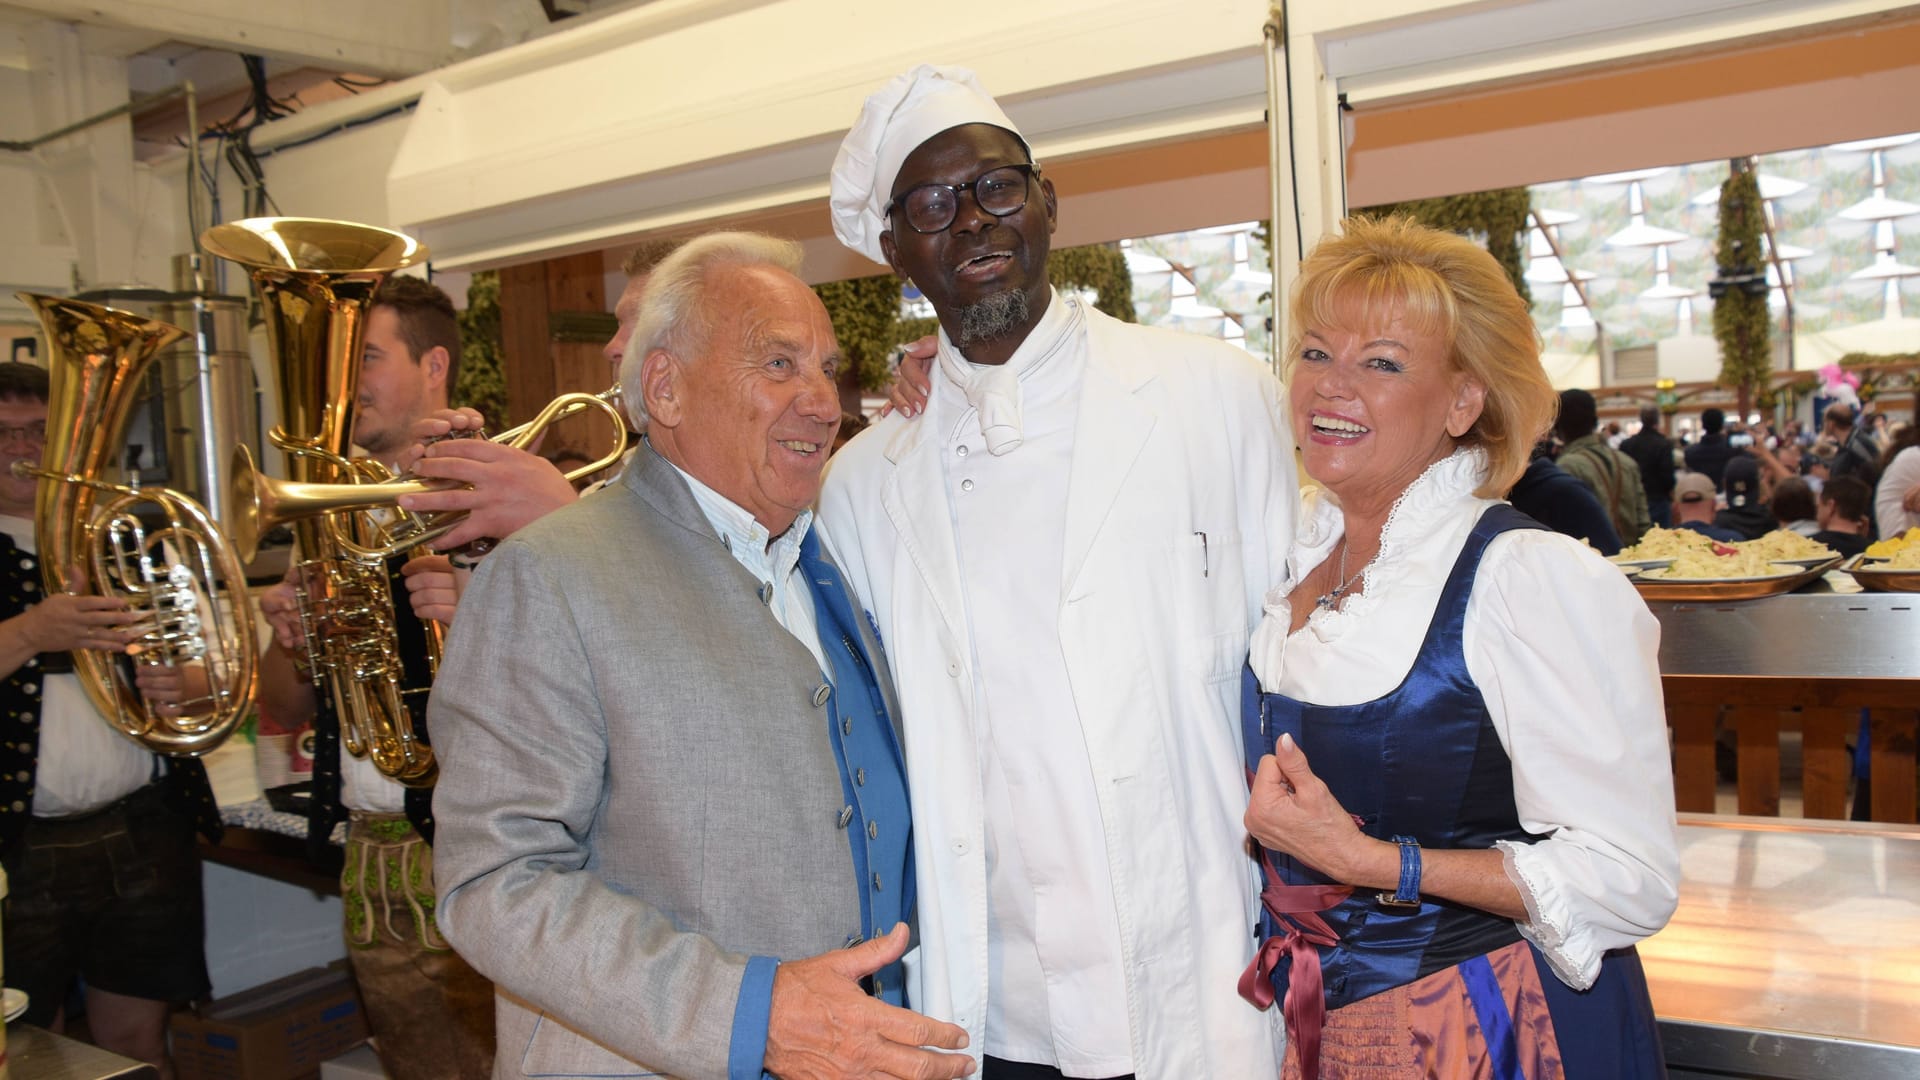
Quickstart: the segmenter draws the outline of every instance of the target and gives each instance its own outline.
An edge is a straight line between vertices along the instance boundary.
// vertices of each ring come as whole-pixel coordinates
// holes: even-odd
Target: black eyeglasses
[[[897,207],[909,226],[922,234],[939,232],[949,227],[957,216],[960,192],[970,191],[980,209],[996,217],[1004,217],[1019,212],[1027,203],[1030,180],[1035,172],[1035,165],[1030,162],[992,168],[969,183],[956,185],[929,183],[917,185],[890,202],[883,213],[890,218]]]

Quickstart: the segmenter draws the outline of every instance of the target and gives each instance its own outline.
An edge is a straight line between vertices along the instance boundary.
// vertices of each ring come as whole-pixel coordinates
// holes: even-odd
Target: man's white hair
[[[668,351],[684,362],[691,362],[704,350],[713,319],[706,297],[714,274],[725,269],[767,266],[798,275],[804,250],[797,242],[759,233],[734,231],[705,234],[685,243],[653,268],[645,289],[635,327],[621,361],[620,374],[623,401],[636,430],[644,431],[649,420],[641,387],[641,369],[646,356],[657,349]]]

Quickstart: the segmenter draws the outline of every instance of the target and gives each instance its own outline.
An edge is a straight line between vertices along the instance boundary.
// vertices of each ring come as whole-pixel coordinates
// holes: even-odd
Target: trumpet
[[[16,462],[14,473],[44,480],[37,493],[34,530],[47,594],[71,591],[119,599],[128,606],[134,639],[124,650],[137,666],[168,667],[198,662],[205,666],[209,689],[200,697],[163,708],[148,701],[120,675],[114,655],[95,650],[74,650],[74,670],[94,707],[121,734],[152,751],[178,756],[202,756],[221,744],[244,716],[252,702],[256,648],[252,618],[226,616],[215,599],[217,584],[224,581],[235,612],[249,610],[243,565],[200,503],[181,493],[158,487],[134,488],[101,479],[122,443],[143,373],[157,352],[185,335],[175,326],[85,302],[19,292],[37,312],[50,343],[48,436],[39,468]]]
[[[422,547],[453,529],[468,515],[463,511],[423,514],[397,509],[396,502],[402,496],[444,489],[445,481],[394,475],[368,459],[332,460],[337,469],[356,476],[356,482],[315,483],[271,478],[258,471],[247,448],[241,444],[233,454],[230,473],[230,528],[236,547],[249,559],[263,534],[276,526],[312,518],[320,518],[335,544],[361,560],[379,560]],[[626,419],[620,408],[620,386],[597,393],[571,392],[554,398],[530,421],[491,437],[492,442],[523,450],[559,421],[585,410],[599,410],[612,421],[616,435],[614,447],[601,458],[564,474],[573,483],[618,463],[626,451]],[[356,519],[344,515],[393,507],[395,516],[372,530],[356,526]],[[379,540],[364,544],[353,534],[377,530]],[[484,437],[480,432],[464,432],[452,437]]]
[[[278,389],[283,423],[270,433],[270,440],[287,454],[290,472],[298,483],[351,483],[368,478],[359,462],[347,459],[349,411],[357,393],[365,319],[377,290],[390,273],[425,260],[426,250],[409,236],[369,226],[313,219],[257,218],[214,226],[202,235],[202,248],[248,268],[264,313],[268,340],[281,366]],[[302,561],[296,568],[296,594],[307,645],[305,666],[317,683],[324,684],[340,720],[342,746],[405,785],[430,786],[438,771],[432,750],[417,733],[405,701],[391,589],[384,564],[358,552],[380,546],[375,525],[357,516],[297,520],[295,530]],[[257,550],[258,534],[241,513],[234,545],[245,553]],[[437,643],[429,633],[430,666],[437,664]]]

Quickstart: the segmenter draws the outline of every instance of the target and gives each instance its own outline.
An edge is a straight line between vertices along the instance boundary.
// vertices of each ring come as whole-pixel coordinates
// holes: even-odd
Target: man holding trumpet
[[[312,721],[316,735],[309,845],[323,845],[337,822],[349,822],[342,890],[348,949],[380,1057],[390,1075],[413,1078],[486,1076],[491,1073],[493,1050],[493,987],[452,950],[438,931],[432,905],[432,788],[402,786],[368,760],[341,754],[340,722],[330,703],[295,665],[306,649],[296,592],[297,566],[284,582],[260,593],[260,607],[276,633],[261,659],[258,697],[262,719],[290,732]],[[396,276],[384,283],[368,313],[351,440],[372,458],[398,473],[414,442],[413,427],[422,415],[446,408],[460,353],[459,327],[451,300],[440,289],[419,278]],[[408,609],[389,560],[400,658],[406,671],[404,701],[417,733],[425,737],[425,693],[431,684],[424,628]]]
[[[533,452],[481,439],[444,437],[483,429],[484,418],[471,407],[430,412],[412,426],[417,445],[402,455],[400,464],[422,478],[448,481],[449,488],[402,497],[400,507],[420,514],[465,513],[466,517],[433,545],[441,550],[458,550],[475,540],[504,538],[555,509],[573,503],[580,495],[557,466]],[[654,241],[642,245],[627,256],[621,268],[629,279],[614,308],[619,328],[601,351],[609,364],[609,382],[617,383],[622,356],[635,325],[652,269],[679,245],[675,242]],[[405,568],[412,607],[418,617],[450,624],[469,571],[455,568],[445,555],[414,559]]]

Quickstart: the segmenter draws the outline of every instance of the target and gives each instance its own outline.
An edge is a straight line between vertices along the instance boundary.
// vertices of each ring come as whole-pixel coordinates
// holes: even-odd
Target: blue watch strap
[[[1400,848],[1400,871],[1398,889],[1393,893],[1380,892],[1377,897],[1377,902],[1388,907],[1417,909],[1420,905],[1420,890],[1422,865],[1420,845],[1411,837],[1402,835],[1391,838]]]

